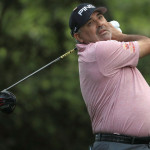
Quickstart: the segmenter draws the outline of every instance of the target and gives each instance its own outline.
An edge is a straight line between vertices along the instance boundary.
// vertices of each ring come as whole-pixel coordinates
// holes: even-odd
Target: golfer
[[[123,34],[112,26],[105,18],[104,15],[107,10],[105,7],[100,7],[96,8],[91,4],[83,3],[74,9],[70,17],[69,24],[72,36],[76,39],[77,43],[79,68],[80,84],[81,90],[91,121],[93,134],[95,135],[95,139],[92,150],[150,150],[149,145],[150,147],[150,88],[144,78],[136,67],[140,58],[150,54],[150,39],[144,36]]]

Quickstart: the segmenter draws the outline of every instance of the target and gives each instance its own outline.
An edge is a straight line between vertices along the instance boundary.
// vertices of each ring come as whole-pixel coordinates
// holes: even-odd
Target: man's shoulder
[[[117,45],[119,42],[120,44],[120,42],[113,40],[108,40],[106,41],[99,41],[94,43],[84,44],[76,44],[76,48],[77,46],[78,50],[82,50],[81,51],[83,50],[92,49],[98,49],[96,48],[100,49],[99,48],[103,49],[107,47],[111,47],[113,45]]]
[[[121,42],[120,42],[113,40],[109,40],[105,41],[99,41],[93,44],[92,46],[94,46],[96,50],[97,49],[107,49],[108,47],[108,49],[113,47],[116,46],[120,45]]]
[[[107,44],[118,43],[118,41],[114,40],[109,40],[105,41],[99,41],[93,44]]]

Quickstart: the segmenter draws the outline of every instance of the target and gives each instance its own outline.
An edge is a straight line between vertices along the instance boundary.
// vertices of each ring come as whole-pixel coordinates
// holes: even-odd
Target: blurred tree
[[[77,55],[74,53],[39,73],[13,88],[11,90],[17,97],[17,106],[13,114],[10,115],[0,114],[0,127],[1,131],[0,138],[0,149],[3,150],[39,150],[43,149],[46,150],[50,149],[81,150],[88,149],[88,145],[93,142],[93,137],[89,118],[80,90],[78,71]],[[69,50],[74,48],[75,42],[71,36],[68,24],[70,14],[74,7],[80,3],[87,2],[91,3],[91,1],[85,0],[72,1],[66,0],[62,1],[46,0],[38,0],[34,1],[28,0],[0,0],[0,55],[1,81],[0,86],[2,90],[17,81],[48,63]],[[136,33],[149,35],[148,23],[149,13],[148,8],[149,0],[138,1],[134,0],[133,1],[125,0],[120,1],[114,0],[110,1],[106,0],[99,1],[93,0],[92,3],[98,6],[107,6],[108,10],[106,16],[109,21],[113,19],[119,21],[124,32],[127,33]],[[139,66],[148,81],[150,81],[148,74],[149,58],[146,57]],[[148,64],[147,66],[143,65],[144,63]]]
[[[78,76],[77,59],[76,55],[73,54],[56,65],[52,65],[50,69],[44,70],[40,73],[18,85],[11,90],[17,97],[17,106],[15,111],[12,115],[8,116],[1,114],[1,126],[2,132],[0,138],[1,140],[0,145],[0,149],[5,150],[29,149],[70,149],[73,145],[74,149],[80,148],[83,149],[87,148],[90,139],[85,136],[90,137],[91,133],[90,123],[84,103],[80,92]],[[54,1],[38,0],[35,3],[28,0],[14,0],[12,1],[1,1],[0,6],[1,10],[0,15],[0,34],[1,32],[0,43],[1,79],[3,79],[0,85],[2,89],[9,86],[9,85],[25,76],[54,59],[68,50],[74,48],[74,43],[68,31],[68,21],[69,13],[66,18],[66,11],[70,12],[69,6],[66,10],[66,5],[72,5],[72,3],[66,1],[62,4]],[[79,138],[82,142],[83,141],[81,145]]]

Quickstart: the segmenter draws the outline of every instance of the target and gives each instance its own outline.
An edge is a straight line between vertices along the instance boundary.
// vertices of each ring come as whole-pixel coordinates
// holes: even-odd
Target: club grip
[[[78,49],[76,48],[75,48],[71,50],[59,57],[61,58],[62,58],[62,59],[76,50]]]

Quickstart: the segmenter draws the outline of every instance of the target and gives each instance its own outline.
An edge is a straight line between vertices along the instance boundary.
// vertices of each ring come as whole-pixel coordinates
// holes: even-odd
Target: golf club
[[[8,91],[2,91],[4,92],[0,92],[0,110],[4,113],[8,114],[12,113],[15,108],[16,104],[16,98],[14,94]]]
[[[6,90],[8,90],[22,82],[35,74],[49,66],[54,63],[65,57],[76,50],[78,49],[76,48],[73,49],[64,54],[52,61],[47,64],[34,72],[25,77],[12,85],[5,89],[0,92],[0,110],[5,113],[9,114],[9,113],[13,112],[14,108],[15,110],[16,102],[16,97],[10,92]],[[110,22],[113,26],[121,32],[123,31],[120,29],[120,25],[116,20],[115,22],[114,20]]]
[[[73,49],[64,54],[52,61],[47,64],[39,69],[30,74],[17,82],[5,89],[0,92],[0,110],[5,113],[9,114],[12,113],[15,108],[16,104],[16,99],[15,95],[14,95],[10,92],[8,90],[22,82],[35,74],[49,66],[58,61],[61,59],[62,59],[70,54],[76,50],[78,49],[76,48]]]

